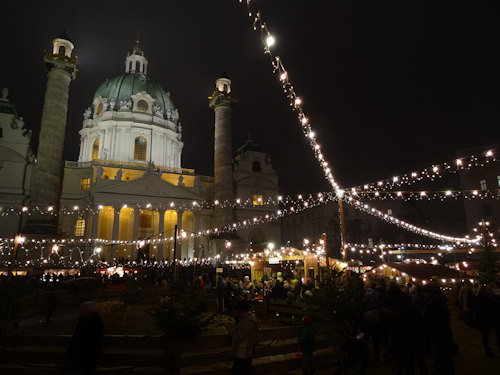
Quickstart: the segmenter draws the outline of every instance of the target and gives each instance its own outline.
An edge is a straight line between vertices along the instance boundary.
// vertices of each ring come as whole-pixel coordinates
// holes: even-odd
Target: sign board
[[[279,258],[275,257],[273,258],[269,258],[269,264],[278,264],[280,263]]]
[[[263,270],[264,274],[271,274],[272,270],[271,267],[264,267]]]
[[[223,273],[223,268],[216,268],[216,273]]]

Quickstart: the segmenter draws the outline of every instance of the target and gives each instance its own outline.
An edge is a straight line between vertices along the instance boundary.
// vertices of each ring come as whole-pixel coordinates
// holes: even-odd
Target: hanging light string
[[[417,172],[417,171],[407,173],[400,176],[394,176],[390,178],[380,180],[362,185],[351,187],[349,191],[365,192],[385,190],[389,190],[406,185],[411,185],[426,179],[433,181],[442,178],[444,174],[456,174],[462,171],[470,170],[474,168],[478,168],[490,166],[496,162],[497,149],[488,149],[488,150],[472,155],[461,157],[449,162],[434,164],[430,167]]]
[[[284,207],[273,212],[229,224],[224,226],[197,232],[189,232],[189,237],[193,238],[205,236],[216,236],[224,232],[234,231],[248,228],[252,226],[279,220],[285,216],[295,214],[308,209],[337,200],[336,194],[331,193],[319,193],[316,198],[311,195],[305,198],[299,195],[300,199],[293,204],[290,199]],[[35,243],[45,245],[52,243],[56,243],[109,245],[136,245],[143,240],[147,244],[153,244],[174,241],[174,236],[166,236],[165,233],[157,233],[146,238],[135,240],[111,240],[99,238],[90,239],[82,238],[69,238],[57,240],[52,238],[42,239],[36,239],[24,238],[24,243]],[[176,238],[181,239],[188,237],[186,230],[179,229],[179,233]],[[15,240],[14,238],[0,238],[0,242],[9,242],[13,244]]]
[[[500,189],[493,189],[489,190],[457,190],[435,191],[380,191],[376,190],[372,191],[364,191],[358,192],[356,189],[345,194],[354,196],[364,200],[401,200],[405,201],[416,200],[438,200],[443,201],[446,199],[457,199],[461,198],[469,200],[478,199],[493,199],[497,200],[500,199]]]
[[[323,169],[325,177],[330,184],[334,192],[339,196],[347,203],[358,209],[378,218],[382,219],[389,223],[394,224],[406,230],[425,236],[443,241],[456,242],[476,242],[467,238],[460,238],[443,235],[417,227],[413,225],[386,214],[361,202],[353,197],[344,195],[344,192],[337,183],[316,139],[316,135],[311,126],[311,125],[302,108],[303,100],[296,93],[281,58],[272,54],[271,47],[275,44],[275,40],[269,31],[267,25],[263,20],[261,10],[253,11],[250,0],[246,0],[245,2],[249,17],[253,23],[253,29],[260,32],[261,41],[263,45],[264,53],[269,56],[273,69],[273,73],[277,74],[282,85],[283,90],[289,101],[291,107],[297,114],[300,126],[303,133],[315,155],[318,162]]]

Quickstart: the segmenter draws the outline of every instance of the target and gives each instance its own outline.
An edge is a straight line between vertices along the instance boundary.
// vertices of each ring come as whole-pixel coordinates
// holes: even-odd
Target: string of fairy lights
[[[460,238],[439,234],[416,226],[386,214],[361,202],[356,198],[352,196],[346,196],[335,180],[331,169],[322,152],[315,133],[308,118],[305,114],[302,108],[303,100],[296,92],[281,58],[273,55],[271,48],[275,44],[275,40],[264,21],[260,10],[254,10],[252,4],[251,0],[246,0],[245,2],[249,18],[252,20],[254,30],[259,31],[264,53],[269,56],[273,69],[273,73],[277,74],[281,83],[285,95],[289,101],[291,109],[296,112],[301,129],[304,136],[312,149],[317,160],[324,172],[326,178],[335,193],[346,202],[356,208],[404,229],[421,235],[443,241],[475,243],[477,241],[467,238]],[[240,0],[240,4],[244,1]]]
[[[132,208],[125,213],[133,215],[137,209],[142,213],[147,211],[187,211],[210,210],[216,207],[226,208],[226,207],[243,209],[254,208],[273,209],[281,205],[296,204],[312,199],[317,196],[320,201],[322,196],[328,196],[329,192],[319,192],[321,193],[304,195],[300,194],[295,196],[278,196],[276,200],[271,197],[257,201],[249,198],[244,200],[238,198],[233,202],[226,201],[222,203],[192,202],[191,206],[187,202],[163,204],[142,204],[114,206],[108,206],[114,211],[119,211],[122,215],[121,208]],[[468,200],[481,199],[489,199],[500,200],[500,189],[491,189],[479,190],[475,189],[465,190],[448,190],[430,191],[426,190],[414,191],[392,191],[368,189],[361,191],[355,187],[344,193],[365,200],[402,200],[406,201],[415,200],[429,200],[464,199]],[[39,207],[0,207],[0,217],[9,216],[16,216],[24,214],[29,216],[34,215],[60,216],[65,215],[84,215],[98,213],[105,205],[93,206],[89,205],[85,206],[75,205],[70,207],[62,206],[57,210],[52,207],[43,208]]]
[[[426,179],[433,181],[442,178],[444,174],[456,174],[462,171],[470,170],[474,168],[487,167],[498,161],[496,157],[498,149],[489,149],[479,153],[461,157],[449,162],[434,164],[431,167],[418,171],[409,172],[402,175],[376,181],[353,187],[349,189],[352,192],[367,192],[385,190],[389,190],[406,185],[411,185]]]

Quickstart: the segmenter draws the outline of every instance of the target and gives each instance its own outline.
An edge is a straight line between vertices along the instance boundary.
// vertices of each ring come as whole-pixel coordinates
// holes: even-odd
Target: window
[[[94,141],[92,151],[92,156],[91,160],[93,160],[98,159],[99,155],[99,138],[98,138]]]
[[[75,225],[74,235],[79,237],[84,236],[85,232],[85,219],[82,217],[84,216],[79,215]]]
[[[388,209],[387,212],[388,215],[391,216],[393,215],[392,209]]]
[[[147,143],[146,139],[140,136],[135,139],[134,156],[134,160],[146,161],[146,157]]]
[[[90,178],[84,178],[82,179],[81,180],[80,187],[81,191],[88,191],[90,188]]]
[[[97,117],[98,116],[102,114],[103,108],[103,104],[101,101],[98,105],[96,112]]]
[[[65,55],[65,47],[61,45],[60,47],[59,45],[58,54],[59,55]]]
[[[252,170],[256,172],[261,172],[261,166],[259,162],[258,161],[254,161],[252,166]]]
[[[500,175],[497,176],[497,182],[499,188],[500,186]]]
[[[480,180],[480,189],[483,191],[487,190],[487,187],[486,180]]]
[[[254,194],[253,197],[253,205],[262,205],[263,203],[262,195],[260,195]]]
[[[148,109],[148,103],[144,100],[142,99],[138,101],[137,106],[137,107],[140,112],[146,112]]]

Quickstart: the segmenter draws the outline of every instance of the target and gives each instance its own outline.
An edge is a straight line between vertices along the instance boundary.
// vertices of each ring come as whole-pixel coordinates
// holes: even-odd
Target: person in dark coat
[[[422,311],[423,321],[425,329],[438,363],[439,368],[442,374],[447,375],[455,375],[453,356],[454,345],[449,312],[446,298],[441,291],[439,285],[432,283],[422,286],[422,297],[423,295]]]
[[[102,351],[104,335],[103,321],[99,315],[95,310],[95,302],[91,301],[83,303],[80,310],[79,319],[68,348],[68,354],[71,368],[78,371],[82,374],[86,375],[91,373],[97,366],[100,360]]]
[[[499,349],[500,349],[500,283],[497,282],[491,286],[479,285],[473,304],[473,320],[475,325],[480,331],[484,350],[486,356],[494,356],[489,343],[490,332],[492,329],[496,337],[496,338]]]
[[[312,324],[311,316],[305,315],[302,320],[303,328],[302,328],[298,342],[298,353],[300,353],[302,370],[303,375],[315,375],[315,362],[314,355],[316,330]]]

